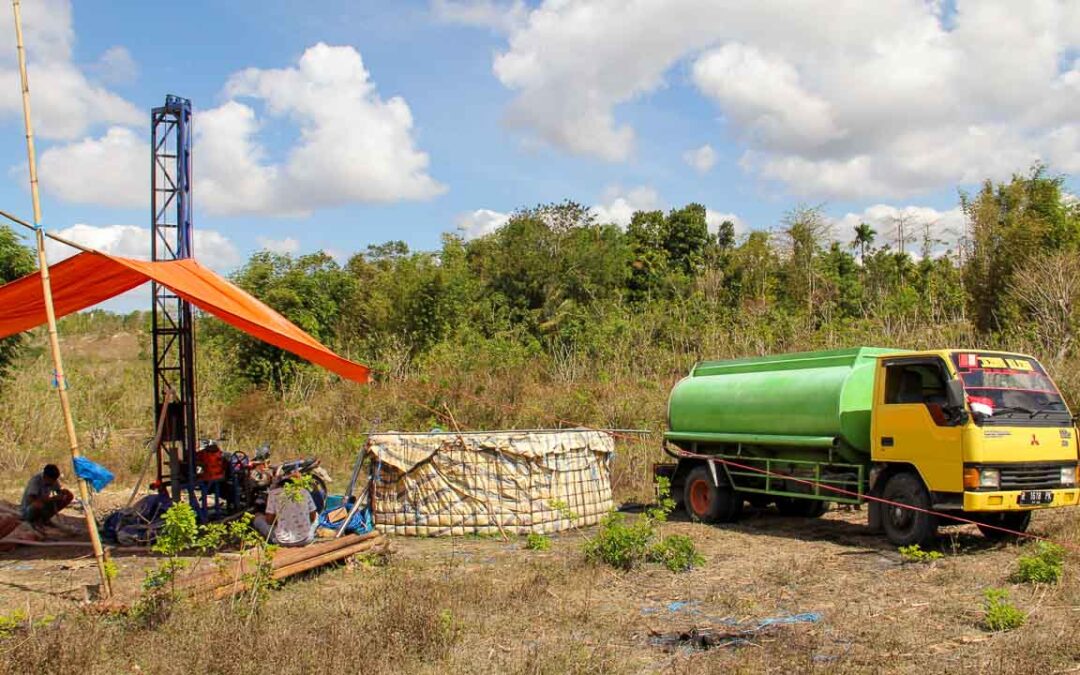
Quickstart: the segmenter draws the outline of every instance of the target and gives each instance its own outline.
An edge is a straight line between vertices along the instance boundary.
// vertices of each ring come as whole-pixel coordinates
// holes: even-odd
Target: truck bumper
[[[1018,503],[1021,491],[986,492],[964,492],[963,511],[981,512],[992,512],[1030,510],[1074,506],[1080,502],[1080,488],[1049,490],[1054,494],[1053,499],[1049,504],[1029,505],[1022,505]]]

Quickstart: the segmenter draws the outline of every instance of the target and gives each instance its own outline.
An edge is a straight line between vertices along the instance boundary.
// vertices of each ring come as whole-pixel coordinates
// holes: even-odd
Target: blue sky
[[[516,208],[568,198],[595,207],[599,218],[624,223],[634,208],[668,208],[694,201],[707,205],[713,221],[733,217],[741,230],[773,227],[796,204],[822,205],[843,240],[858,220],[871,220],[886,237],[893,217],[929,222],[942,239],[955,239],[963,225],[956,190],[987,178],[1002,179],[1041,158],[1063,173],[1080,168],[1080,127],[1071,119],[1080,97],[1080,13],[1065,2],[1035,1],[1026,16],[1013,16],[1008,2],[961,4],[900,0],[753,4],[684,0],[664,2],[476,0],[182,3],[27,0],[24,5],[47,226],[118,254],[138,255],[146,243],[149,110],[171,92],[191,98],[197,110],[194,183],[199,257],[225,272],[261,246],[289,252],[327,249],[340,257],[388,239],[403,239],[416,249],[436,249],[441,233],[463,227],[470,237],[488,232]],[[0,179],[0,204],[17,213],[30,214],[9,16],[0,27],[0,150],[9,159]]]

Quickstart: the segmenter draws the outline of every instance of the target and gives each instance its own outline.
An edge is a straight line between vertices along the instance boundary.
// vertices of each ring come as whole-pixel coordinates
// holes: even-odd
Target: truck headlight
[[[979,473],[979,487],[984,488],[989,488],[998,489],[1000,486],[1000,470],[996,468],[980,468]]]
[[[1077,477],[1077,466],[1073,465],[1074,466],[1066,466],[1061,468],[1061,484],[1064,486],[1075,486]]]

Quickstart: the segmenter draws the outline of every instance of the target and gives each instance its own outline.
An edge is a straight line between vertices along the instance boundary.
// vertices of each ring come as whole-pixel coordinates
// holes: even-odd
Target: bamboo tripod
[[[37,250],[48,328],[49,343],[52,356],[58,393],[73,462],[80,454],[79,445],[67,392],[59,341],[45,246],[45,233],[42,226],[42,222],[34,140],[31,119],[30,97],[21,22],[20,0],[12,0],[21,86],[29,172]],[[89,491],[86,481],[78,477],[77,482],[89,533],[101,580],[102,595],[107,598],[111,595],[111,585],[104,554],[89,496]]]

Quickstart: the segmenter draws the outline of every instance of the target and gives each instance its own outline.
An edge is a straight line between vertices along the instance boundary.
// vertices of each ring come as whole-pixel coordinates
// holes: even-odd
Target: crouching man
[[[31,477],[26,486],[23,495],[21,505],[22,519],[36,527],[50,524],[51,519],[72,502],[74,497],[72,491],[62,488],[60,481],[60,472],[57,466],[53,464],[47,464],[40,473]]]
[[[317,526],[317,511],[313,498],[307,489],[297,486],[285,487],[292,477],[288,477],[268,492],[265,514],[257,515],[251,525],[271,543],[283,546],[303,546],[314,540]]]

